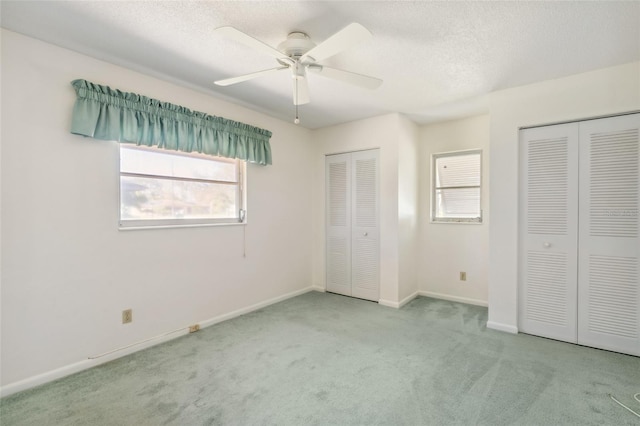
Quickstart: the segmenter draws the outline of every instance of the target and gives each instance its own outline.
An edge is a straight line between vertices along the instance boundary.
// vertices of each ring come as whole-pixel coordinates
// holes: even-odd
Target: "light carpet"
[[[610,400],[609,393],[640,413],[632,394],[640,392],[640,358],[521,334],[513,335],[486,329],[487,308],[419,297],[399,310],[364,301],[335,295],[312,292],[207,328],[203,330],[1,400],[0,421],[4,425],[460,425],[473,424],[490,425],[638,425],[640,419]]]

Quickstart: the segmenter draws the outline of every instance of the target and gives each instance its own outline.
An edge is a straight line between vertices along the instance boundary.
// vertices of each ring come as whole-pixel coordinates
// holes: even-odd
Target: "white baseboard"
[[[318,291],[316,287],[311,286],[303,289],[292,292],[243,308],[212,318],[206,320],[198,323],[203,328],[252,312],[273,304],[292,298],[311,291]]]
[[[414,299],[420,294],[417,291],[412,294],[408,296],[399,302],[399,306],[400,308],[402,307]]]
[[[462,297],[448,295],[426,291],[420,291],[417,293],[421,296],[424,296],[451,301],[469,304],[486,307],[488,307],[488,303],[485,301],[474,299]],[[518,329],[517,327],[492,321],[487,321],[487,328],[495,330],[509,333],[514,334],[518,334]]]
[[[518,328],[514,326],[495,322],[493,321],[488,321],[487,324],[487,328],[495,330],[509,333],[514,334],[518,334]]]
[[[97,357],[92,357],[34,376],[0,387],[0,398],[44,384],[99,365],[107,362],[179,337],[189,333],[189,326],[156,336],[106,353]],[[305,293],[312,291],[324,292],[324,289],[316,286],[312,286],[292,292],[243,308],[196,323],[202,328],[210,326],[245,314]]]
[[[463,297],[432,292],[428,291],[419,291],[418,294],[422,296],[445,300],[474,305],[479,306],[488,307],[488,302],[482,300]]]
[[[185,335],[189,333],[188,327],[180,329],[157,336],[120,348],[114,350],[97,357],[89,357],[80,361],[34,376],[0,387],[0,398],[44,384],[100,365],[113,360],[176,338]]]
[[[394,308],[399,308],[400,306],[401,305],[397,302],[392,301],[383,299],[379,299],[378,303],[381,305]]]
[[[92,360],[87,359],[82,361],[34,376],[0,387],[0,397],[5,397],[18,392],[64,377],[95,366],[100,364]]]
[[[384,299],[381,299],[377,302],[381,305],[398,309],[402,307],[418,296],[418,292],[416,292],[397,302]]]

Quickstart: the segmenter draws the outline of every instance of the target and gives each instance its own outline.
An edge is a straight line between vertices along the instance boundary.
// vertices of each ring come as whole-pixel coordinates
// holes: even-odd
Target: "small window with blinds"
[[[432,202],[432,222],[471,223],[482,223],[481,196],[481,159],[482,155],[480,150],[434,154],[432,162],[433,181]]]

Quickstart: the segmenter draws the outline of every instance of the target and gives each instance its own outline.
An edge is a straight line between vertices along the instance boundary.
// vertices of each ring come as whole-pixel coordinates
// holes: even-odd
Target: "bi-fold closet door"
[[[640,155],[639,144],[640,114],[622,116],[521,130],[520,138],[520,197],[519,328],[523,332],[575,343],[636,355],[640,355],[640,307],[638,211],[640,198]]]
[[[379,301],[379,162],[378,149],[326,156],[326,287],[327,291],[374,301]]]

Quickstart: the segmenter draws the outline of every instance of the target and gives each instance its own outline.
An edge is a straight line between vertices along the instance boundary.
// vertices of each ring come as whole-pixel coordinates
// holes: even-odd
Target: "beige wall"
[[[312,136],[313,145],[315,150],[313,167],[314,173],[313,199],[314,225],[314,267],[313,284],[325,288],[325,155],[378,148],[380,161],[380,284],[380,299],[397,302],[398,293],[398,152],[396,135],[398,119],[397,113],[382,116],[315,130]]]
[[[315,151],[314,160],[314,273],[313,284],[325,288],[325,155],[378,148],[380,157],[380,304],[397,307],[402,301],[415,295],[417,291],[416,273],[417,239],[417,172],[418,168],[417,155],[417,125],[398,113],[381,116],[315,130],[312,136]]]
[[[398,232],[399,261],[398,302],[402,303],[415,295],[418,290],[417,275],[418,247],[418,201],[419,185],[418,176],[420,168],[418,150],[418,126],[405,117],[399,115],[398,140]]]
[[[420,217],[418,279],[419,289],[422,294],[458,301],[486,306],[488,297],[488,265],[490,210],[489,177],[489,158],[490,118],[487,114],[469,118],[425,126],[420,131],[419,155],[420,161]],[[430,219],[431,203],[431,156],[436,153],[467,150],[482,149],[482,186],[481,199],[483,214],[483,224],[432,223]],[[459,272],[467,272],[467,281],[459,281]]]
[[[311,227],[312,152],[308,130],[184,88],[4,30],[2,34],[2,161],[1,165],[2,201],[2,282],[1,382],[3,386],[53,372],[64,368],[71,372],[90,357],[307,288],[311,286]],[[248,165],[248,225],[130,231],[118,231],[119,152],[117,143],[85,138],[68,133],[75,93],[69,81],[81,78],[272,130],[273,166]],[[121,310],[133,308],[133,324],[121,325]],[[242,254],[246,231],[246,259]]]

